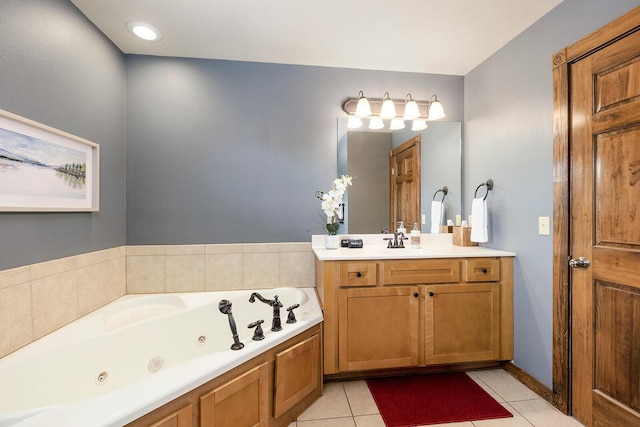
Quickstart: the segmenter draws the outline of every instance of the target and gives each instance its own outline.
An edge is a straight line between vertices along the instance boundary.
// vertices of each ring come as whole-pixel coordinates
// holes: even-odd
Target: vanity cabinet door
[[[339,372],[418,366],[419,294],[417,285],[379,288],[355,288],[339,290],[339,325],[338,329],[339,341]]]
[[[269,363],[267,362],[239,376],[206,394],[200,397],[200,425],[210,427],[268,427],[270,415],[269,410]]]
[[[192,413],[193,409],[192,405],[188,405],[173,413],[159,421],[149,426],[152,427],[194,427]]]
[[[500,348],[500,286],[496,283],[475,283],[471,284],[437,285],[425,287],[425,359],[427,364],[440,364],[492,360],[499,360]]]

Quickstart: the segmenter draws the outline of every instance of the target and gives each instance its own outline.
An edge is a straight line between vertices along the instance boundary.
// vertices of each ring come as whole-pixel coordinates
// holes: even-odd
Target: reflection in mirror
[[[360,129],[354,131],[347,129],[347,118],[338,118],[338,175],[349,174],[356,178],[345,196],[345,211],[344,226],[340,228],[340,233],[360,234],[380,233],[382,229],[388,229],[390,220],[390,175],[389,152],[418,134],[408,128],[392,131],[385,129],[375,131]],[[457,215],[461,214],[462,163],[461,152],[461,122],[428,122],[428,128],[419,132],[421,136],[421,175],[420,208],[424,224],[417,224],[422,233],[429,233],[431,221],[431,203],[437,190],[448,187],[448,193],[444,200],[443,225],[449,219],[455,223]],[[413,224],[404,224],[408,231],[412,229]],[[442,193],[438,193],[437,200],[442,200]]]

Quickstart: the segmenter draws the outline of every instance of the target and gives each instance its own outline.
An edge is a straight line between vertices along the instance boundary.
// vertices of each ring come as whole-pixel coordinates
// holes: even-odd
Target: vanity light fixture
[[[412,131],[420,131],[426,129],[428,126],[426,122],[426,120],[422,119],[415,119],[417,120],[413,120],[412,127]]]
[[[382,99],[368,99],[364,96],[363,91],[359,91],[358,98],[348,98],[343,104],[342,108],[350,117],[363,118],[370,118],[369,129],[381,129],[384,125],[383,119],[387,120],[391,119],[391,130],[400,129],[404,128],[404,121],[409,120],[413,121],[412,130],[417,131],[427,128],[426,121],[439,120],[446,117],[443,107],[436,95],[432,95],[428,101],[422,101],[414,100],[410,92],[407,94],[404,100],[391,99],[388,92],[385,93]],[[349,128],[354,129],[363,125],[350,121]]]
[[[382,119],[375,117],[374,117],[370,119],[369,125],[369,129],[376,130],[381,129],[384,127],[384,123]]]
[[[396,115],[395,103],[391,100],[388,92],[385,92],[383,99],[381,108],[380,113],[380,119],[393,119]]]
[[[361,118],[357,117],[349,117],[347,125],[348,130],[349,129],[357,129],[363,126],[363,123]]]
[[[360,91],[358,95],[358,99],[356,108],[355,113],[356,117],[366,117],[372,115],[370,104],[366,97],[364,96],[363,91]]]
[[[417,103],[412,97],[410,93],[408,93],[405,98],[404,117],[403,115],[404,120],[413,120],[418,118],[421,114]]]
[[[139,38],[151,42],[158,42],[161,38],[161,34],[158,29],[149,24],[139,21],[133,21],[126,24],[129,31]]]
[[[446,116],[443,109],[442,105],[438,99],[436,95],[432,95],[429,102],[428,119],[431,120],[438,120],[443,118]]]
[[[390,126],[390,130],[395,130],[404,129],[405,127],[405,123],[403,119],[399,118],[395,118],[391,120]]]

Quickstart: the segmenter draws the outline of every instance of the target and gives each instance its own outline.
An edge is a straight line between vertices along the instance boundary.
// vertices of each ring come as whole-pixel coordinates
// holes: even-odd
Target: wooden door
[[[384,288],[356,288],[339,290],[339,368],[341,372],[414,366],[418,366],[418,339],[419,295],[417,286],[400,286]]]
[[[420,195],[421,189],[420,170],[421,166],[420,157],[420,151],[421,135],[419,134],[407,141],[390,152],[390,217],[391,223],[389,229],[390,233],[397,229],[399,221],[403,221],[406,229],[411,230],[414,223],[420,224]]]
[[[571,342],[556,341],[560,349],[570,348],[570,360],[565,364],[569,385],[560,382],[561,390],[571,390],[569,408],[574,417],[589,426],[640,426],[640,30],[640,7],[628,15],[634,24],[623,17],[575,45],[566,49],[567,63],[554,73],[556,95],[555,126],[568,128],[568,141],[557,144],[566,149],[568,154],[566,196],[569,201],[567,222],[563,223],[563,210],[553,213],[569,236],[567,244],[571,261],[565,272],[557,255],[554,275],[557,282],[568,281],[567,302],[559,311],[568,310],[566,325]],[[562,379],[562,372],[554,367],[554,388],[557,379]],[[562,157],[556,153],[556,167],[561,166]],[[563,248],[555,243],[556,256]],[[556,297],[563,299],[563,293],[558,291]],[[556,339],[562,339],[556,327]],[[556,362],[567,362],[554,356]],[[564,192],[556,190],[556,197]],[[567,102],[561,102],[565,93]]]
[[[500,353],[500,288],[498,283],[478,283],[470,284],[436,285],[426,287],[425,322],[425,360],[427,364],[441,364],[493,360],[499,359]]]

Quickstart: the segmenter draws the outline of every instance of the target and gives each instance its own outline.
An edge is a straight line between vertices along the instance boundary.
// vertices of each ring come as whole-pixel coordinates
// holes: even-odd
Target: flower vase
[[[338,247],[339,240],[338,235],[325,235],[325,248],[328,249],[332,250],[333,249],[337,249]]]

